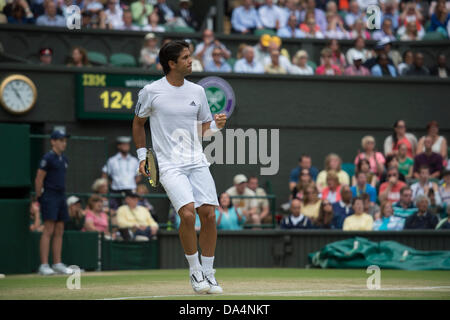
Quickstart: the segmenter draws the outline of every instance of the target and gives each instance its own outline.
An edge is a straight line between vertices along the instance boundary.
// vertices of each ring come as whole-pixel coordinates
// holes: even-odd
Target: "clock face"
[[[26,112],[30,110],[33,106],[35,102],[36,98],[36,90],[33,84],[29,79],[22,76],[16,75],[18,76],[12,76],[4,80],[2,85],[1,96],[1,101],[6,110],[12,113],[18,114]]]

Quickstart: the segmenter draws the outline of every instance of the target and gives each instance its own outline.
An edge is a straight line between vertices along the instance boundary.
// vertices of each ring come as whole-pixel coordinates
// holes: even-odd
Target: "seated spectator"
[[[339,179],[339,185],[350,185],[350,179],[348,175],[345,171],[341,169],[342,159],[336,154],[330,152],[325,159],[324,167],[325,169],[320,172],[317,177],[317,187],[320,193],[327,185],[326,178],[328,171],[333,170],[336,172]]]
[[[264,64],[265,59],[269,57],[269,46],[272,40],[272,36],[266,33],[262,35],[261,34],[259,41],[256,45],[253,46],[255,58],[256,62],[257,60],[261,65],[265,65]],[[237,55],[237,59],[239,59],[243,58],[243,55],[239,58],[239,55]],[[243,50],[246,47],[242,48],[242,54]]]
[[[232,32],[234,33],[247,34],[251,34],[257,29],[262,29],[263,27],[262,23],[260,19],[257,10],[253,6],[253,0],[244,0],[242,6],[238,7],[233,10],[231,18]]]
[[[405,26],[400,27],[397,32],[397,36],[399,40],[404,41],[414,41],[421,40],[424,35],[419,33],[418,32],[416,23],[414,21],[410,21],[412,22],[408,22]]]
[[[234,207],[228,194],[224,192],[220,195],[219,200],[219,206],[215,208],[216,224],[218,230],[242,230],[245,222],[246,218],[239,208],[237,209]]]
[[[357,0],[351,0],[349,6],[349,11],[346,13],[345,18],[345,23],[347,27],[351,30],[354,29],[354,25],[357,21],[365,18],[365,14],[361,11]]]
[[[45,8],[45,14],[37,18],[36,23],[36,25],[42,26],[46,26],[65,27],[66,25],[66,19],[62,16],[57,14],[57,10],[56,3],[52,1],[47,1],[44,6]]]
[[[446,33],[447,27],[449,23],[450,19],[450,15],[448,12],[445,1],[438,1],[435,7],[434,12],[431,16],[430,19],[430,26],[428,31],[433,31],[431,32],[442,30]]]
[[[204,70],[202,62],[194,56],[195,49],[194,44],[190,39],[186,39],[185,41],[189,43],[189,48],[191,56],[192,62],[192,72],[203,72]],[[158,61],[157,69],[159,70],[160,63]],[[160,67],[161,69],[162,71],[162,67]]]
[[[352,206],[355,213],[344,219],[343,230],[346,231],[372,231],[373,227],[373,218],[368,214],[364,212],[364,205],[363,201],[361,197],[357,197],[352,200]]]
[[[412,51],[410,50],[406,50],[403,54],[403,62],[398,65],[398,73],[400,76],[405,75],[407,70],[412,66],[414,60],[414,56]]]
[[[281,40],[278,36],[274,36],[270,38],[269,45],[267,49],[267,54],[264,55],[263,62],[262,61],[263,66],[270,65],[272,64],[272,59],[271,52],[274,50],[279,52],[278,57],[278,63],[280,67],[284,69],[287,73],[291,73],[292,65],[290,61],[289,54],[286,49],[282,49],[281,46],[282,42]]]
[[[313,181],[315,181],[319,172],[317,168],[314,166],[312,166],[312,159],[310,155],[304,154],[300,156],[299,160],[298,165],[296,168],[292,169],[290,173],[289,184],[289,190],[293,190],[293,189],[297,184],[298,183],[301,176],[300,174],[303,169],[307,169]]]
[[[399,180],[405,182],[407,181],[405,177],[399,170],[399,164],[397,158],[397,156],[393,155],[388,155],[387,157],[386,155],[386,160],[385,167],[387,168],[396,167],[399,174]],[[387,171],[386,169],[382,175],[381,175],[379,183],[381,184],[387,181]]]
[[[213,59],[209,63],[205,65],[204,71],[209,72],[232,72],[232,68],[231,67],[225,60],[223,56],[222,50],[217,47],[213,49],[212,55]]]
[[[109,200],[107,197],[109,187],[108,184],[108,180],[105,178],[100,178],[95,180],[92,186],[92,191],[97,195],[101,197],[103,202],[103,206],[102,211],[109,215],[110,212],[109,204]],[[111,215],[111,218],[113,218],[113,215]],[[111,223],[114,224],[116,223]]]
[[[411,22],[415,24],[415,28],[417,31],[417,36],[421,39],[425,33],[425,31],[422,25],[421,26],[421,21],[424,21],[422,14],[420,12],[417,7],[415,2],[407,2],[404,7],[404,9],[399,18],[399,24],[398,33],[402,34],[402,29],[408,28],[407,27],[407,25]]]
[[[158,41],[154,33],[147,33],[144,39],[144,44],[140,52],[140,57],[139,61],[142,66],[146,69],[156,68],[157,61],[159,52]]]
[[[175,16],[175,14],[171,8],[166,2],[166,0],[157,0],[157,3],[153,6],[153,10],[155,10],[158,14],[160,23],[163,25],[170,25],[175,23],[177,19]]]
[[[67,199],[67,203],[69,218],[69,220],[65,222],[64,227],[65,230],[81,231],[84,227],[85,223],[85,213],[82,208],[81,204],[81,200],[77,197],[75,196],[71,196]]]
[[[385,38],[380,41],[384,46],[385,52],[390,60],[388,61],[391,62],[392,60],[392,64],[397,68],[397,67],[402,61],[402,57],[400,53],[392,48],[392,42],[389,38]]]
[[[396,77],[397,75],[396,69],[395,69],[394,65],[390,64],[387,56],[385,53],[381,53],[378,57],[377,64],[372,67],[371,70],[371,74],[374,76],[385,76]]]
[[[439,220],[437,216],[428,212],[428,208],[430,204],[428,197],[424,195],[421,195],[416,198],[416,204],[418,211],[406,219],[404,229],[435,229],[436,225],[438,224]]]
[[[379,218],[374,221],[373,226],[373,231],[399,231],[403,230],[405,219],[397,217],[393,215],[393,210],[391,202],[385,202],[381,204],[381,214]]]
[[[352,206],[352,193],[350,187],[347,185],[343,185],[341,188],[341,201],[332,204],[334,214],[333,221],[333,226],[337,229],[342,229],[343,223],[346,218],[354,213]]]
[[[189,0],[180,0],[179,3],[179,9],[175,11],[175,17],[178,17],[182,19],[186,25],[195,30],[198,31],[200,26],[199,27],[199,22],[195,14],[190,8],[192,4],[193,3]]]
[[[318,217],[315,221],[313,225],[315,228],[320,229],[332,229],[336,227],[333,224],[333,220],[334,216],[333,207],[330,201],[326,200],[322,200],[321,204]]]
[[[408,148],[407,148],[406,144],[403,143],[399,145],[397,157],[396,156],[398,163],[398,169],[401,175],[403,175],[406,179],[410,179],[413,177],[413,173],[414,161],[413,159],[407,156],[407,152]]]
[[[381,13],[381,21],[383,21],[386,19],[390,19],[392,23],[392,27],[394,31],[395,30],[398,29],[399,11],[399,2],[397,1],[387,1],[383,3],[380,2],[379,4],[381,8],[382,12]],[[403,1],[402,6],[404,3]],[[422,1],[421,6],[423,3]]]
[[[410,187],[408,186],[404,186],[400,191],[400,200],[397,202],[393,203],[394,216],[404,219],[405,219],[417,212],[417,208],[414,203],[412,199],[412,191]]]
[[[123,11],[122,20],[123,18],[123,23],[122,25],[117,27],[117,30],[132,31],[139,31],[140,29],[141,28],[137,25],[133,24],[133,16],[131,11],[127,9]]]
[[[289,24],[288,19],[289,21],[290,16],[292,15],[296,17],[296,25],[298,26],[299,22],[301,21],[300,16],[300,9],[299,11],[297,0],[286,0],[284,4],[284,7],[281,8],[284,16],[281,22],[281,26],[280,27],[282,28]]]
[[[272,215],[270,214],[269,203],[268,199],[266,198],[255,198],[257,204],[256,209],[256,213],[259,217],[260,220],[264,223],[272,223]],[[268,196],[266,192],[263,188],[259,187],[258,178],[255,176],[251,176],[248,180],[248,185],[247,183],[248,188],[254,192],[256,196],[264,197]]]
[[[293,199],[291,203],[290,210],[290,215],[284,218],[281,222],[281,229],[309,229],[313,227],[311,220],[307,216],[302,213],[302,202],[297,199]]]
[[[386,54],[386,46],[385,41],[381,40],[375,44],[374,50],[375,54],[370,58],[366,60],[363,64],[366,68],[370,70],[378,63],[378,59],[381,54]],[[394,65],[394,63],[392,59],[388,56],[388,60],[389,64]]]
[[[52,63],[53,52],[51,48],[42,48],[39,52],[40,65],[51,65]]]
[[[150,212],[144,207],[138,205],[139,197],[136,193],[131,192],[127,192],[125,198],[125,205],[120,206],[117,211],[117,217],[118,227],[124,240],[129,241],[133,239],[137,241],[142,240],[148,240],[156,235],[159,227],[158,225],[151,216]]]
[[[349,49],[346,54],[346,58],[349,66],[352,66],[355,55],[356,53],[356,57],[360,58],[361,62],[363,63],[368,59],[372,57],[372,53],[371,51],[366,49],[365,46],[365,40],[361,37],[359,37],[355,39],[354,47]]]
[[[343,24],[342,19],[337,13],[327,13],[326,17],[327,21],[327,28],[324,32],[325,38],[336,39],[350,39],[350,35],[349,34],[345,29]],[[327,3],[336,5],[335,4],[335,3],[331,1]]]
[[[361,172],[365,174],[367,183],[371,185],[371,186],[375,188],[377,186],[378,180],[377,176],[371,171],[371,166],[369,160],[365,159],[362,159],[357,162],[356,167],[356,173]],[[352,186],[356,186],[357,185],[357,181],[356,174],[352,177]]]
[[[380,215],[380,207],[375,203],[371,201],[370,196],[370,195],[366,193],[362,193],[361,196],[362,200],[363,198],[364,206],[364,212],[368,213],[370,215],[374,218],[378,216],[376,215]]]
[[[36,199],[32,199],[32,200],[30,204],[30,221],[29,230],[33,232],[42,232],[44,229],[44,225],[43,225],[41,220],[40,203]]]
[[[298,183],[293,187],[291,196],[292,198],[296,198],[300,200],[303,200],[304,195],[304,191],[307,186],[313,182],[312,178],[308,169],[304,168],[306,169],[301,169],[300,177],[298,179]]]
[[[241,73],[258,73],[260,74],[264,73],[264,67],[260,63],[255,60],[254,50],[252,46],[248,46],[243,49],[244,58],[237,60],[234,67],[234,72]]]
[[[244,174],[239,174],[234,177],[233,181],[234,185],[225,191],[232,199],[233,206],[237,209],[241,210],[244,215],[248,224],[261,224],[260,218],[256,211],[258,203],[255,198],[239,198],[239,196],[253,197],[256,196],[255,192],[248,188],[247,185],[248,180]]]
[[[89,12],[96,16],[103,10],[103,3],[99,0],[85,0],[84,3],[84,10]]]
[[[107,214],[102,211],[103,206],[103,202],[102,198],[96,195],[92,195],[88,201],[87,207],[85,211],[85,219],[84,226],[82,231],[87,231],[103,233],[105,236],[110,237],[108,218]]]
[[[375,175],[380,176],[384,171],[385,158],[381,152],[377,152],[375,148],[376,145],[374,136],[364,136],[361,142],[361,146],[364,152],[358,152],[354,162],[356,166],[361,159],[367,159],[370,164],[370,169]]]
[[[371,39],[371,35],[370,34],[365,28],[365,22],[362,21],[364,20],[358,19],[355,23],[352,30],[349,33],[349,35],[350,39],[354,39],[361,38],[365,40],[369,40]]]
[[[424,66],[424,57],[422,53],[416,53],[414,56],[414,60],[412,65],[405,71],[405,75],[408,76],[426,76],[430,75],[428,68]]]
[[[167,30],[160,24],[159,23],[159,17],[158,13],[154,10],[148,17],[148,24],[142,27],[141,31],[156,32],[164,32]]]
[[[145,196],[149,194],[149,190],[145,184],[141,183],[137,185],[136,192],[139,197],[138,202],[138,206],[141,206],[147,209],[150,213],[155,222],[158,222],[154,207]]]
[[[290,72],[291,74],[304,75],[313,75],[314,71],[312,67],[308,64],[308,53],[304,50],[299,50],[293,58],[293,63]]]
[[[328,41],[327,46],[327,47],[331,49],[332,53],[332,64],[337,65],[340,69],[342,71],[344,70],[347,65],[347,64],[344,53],[341,51],[339,43],[336,39],[332,39]]]
[[[11,14],[9,15],[5,13],[6,17],[7,15],[7,20],[8,24],[34,24],[35,20],[32,12],[26,0],[20,0],[11,4]]]
[[[325,37],[321,30],[320,31],[320,27],[316,22],[315,18],[313,17],[314,13],[313,12],[309,18],[307,14],[307,19],[302,23],[300,24],[300,28],[303,33],[305,38],[309,38],[324,39]]]
[[[447,159],[447,153],[448,147],[447,140],[444,136],[439,134],[439,125],[437,121],[430,121],[426,127],[427,134],[419,139],[416,150],[416,154],[421,154],[419,153],[425,152],[425,141],[426,137],[430,137],[432,144],[432,151],[441,155],[443,159],[443,164],[445,164]]]
[[[335,171],[330,169],[327,173],[327,187],[323,188],[322,191],[322,200],[327,200],[333,203],[337,202],[341,200],[340,196],[340,192],[341,186],[339,183],[339,179]]]
[[[446,55],[442,53],[438,55],[437,60],[437,65],[433,66],[430,70],[430,75],[434,76],[438,76],[440,78],[446,78],[450,77],[450,69],[447,65],[446,60]]]
[[[131,3],[130,8],[132,16],[132,20],[135,25],[139,27],[143,27],[147,25],[148,23],[148,17],[153,11],[153,6],[148,2],[144,0],[138,0],[136,1]]]
[[[280,65],[280,52],[277,48],[272,48],[270,51],[270,62],[266,64],[265,65],[264,67],[265,73],[270,74],[287,74],[287,70]]]
[[[373,33],[372,38],[374,40],[380,41],[381,40],[387,37],[392,41],[396,41],[397,40],[394,34],[394,29],[392,24],[392,20],[389,18],[385,18],[383,21],[381,30],[378,30]]]
[[[304,192],[302,204],[302,213],[312,221],[315,221],[318,217],[319,212],[321,203],[321,199],[319,197],[319,193],[314,183],[309,184],[304,190]]]
[[[399,175],[397,167],[393,166],[387,170],[387,181],[381,184],[379,190],[379,198],[380,202],[388,201],[392,203],[397,202],[400,198],[400,191],[406,184],[399,180]]]
[[[108,0],[107,5],[108,10],[105,10],[106,20],[106,24],[108,24],[109,25],[111,29],[118,29],[123,26],[123,11],[120,6],[119,1],[120,0]]]
[[[443,170],[443,161],[442,157],[439,153],[433,152],[432,147],[433,141],[430,136],[425,136],[424,143],[425,151],[415,156],[414,161],[414,165],[413,174],[414,178],[419,179],[420,175],[419,169],[423,166],[427,166],[429,169],[432,178],[440,178],[441,174]]]
[[[227,49],[225,45],[215,38],[213,31],[206,28],[203,32],[203,41],[197,45],[194,54],[195,57],[200,60],[205,67],[212,64],[214,59],[213,54],[213,50],[220,50],[221,56],[221,62],[230,58],[232,53]]]
[[[300,29],[298,24],[298,20],[295,14],[291,14],[288,19],[287,25],[283,27],[278,29],[277,34],[279,37],[286,38],[304,38],[305,36],[304,32]]]
[[[321,51],[321,57],[323,62],[318,68],[317,66],[316,73],[318,75],[341,75],[342,73],[340,68],[336,65],[332,64],[332,50],[328,48],[326,48]]]
[[[439,222],[436,227],[436,230],[449,230],[450,228],[450,206],[447,206],[446,208],[446,212],[447,216],[441,220]]]
[[[320,31],[324,32],[327,28],[327,23],[326,16],[324,11],[318,8],[316,8],[316,4],[315,0],[307,0],[306,2],[306,6],[305,10],[301,11],[300,16],[300,21],[307,21],[308,23],[308,15],[312,15],[312,16],[317,23],[320,29]]]
[[[430,197],[429,193],[432,189],[434,194],[437,207],[441,205],[441,201],[438,189],[437,183],[430,181],[430,168],[426,165],[422,165],[419,170],[418,181],[411,185],[412,195],[413,201],[420,195],[426,195],[429,199]]]
[[[439,188],[439,195],[442,201],[442,203],[448,207],[450,207],[450,170],[445,170],[443,173],[443,183]]]
[[[412,134],[407,132],[406,128],[406,124],[404,120],[397,120],[393,125],[394,130],[392,134],[385,139],[384,144],[384,154],[387,156],[392,154],[397,155],[398,153],[398,148],[400,144],[405,144],[408,148],[407,155],[409,157],[414,158],[415,153],[417,144],[417,138]]]
[[[358,197],[363,195],[361,194],[367,193],[368,194],[370,198],[370,202],[375,203],[377,200],[377,196],[376,189],[371,185],[367,183],[367,176],[364,172],[360,171],[360,172],[357,171],[355,175],[356,177],[356,185],[352,187],[351,188],[353,198]]]
[[[67,66],[80,67],[82,67],[91,66],[89,62],[88,61],[87,53],[85,49],[79,46],[75,47],[71,50],[71,54]]]
[[[278,5],[274,4],[274,0],[265,0],[265,4],[259,7],[258,13],[262,26],[267,29],[271,29],[275,31],[279,29],[284,18],[284,14],[282,10]]]

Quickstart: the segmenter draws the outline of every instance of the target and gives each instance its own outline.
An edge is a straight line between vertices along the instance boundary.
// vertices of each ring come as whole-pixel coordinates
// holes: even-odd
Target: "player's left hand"
[[[215,114],[214,116],[214,120],[216,124],[216,126],[220,129],[222,129],[225,125],[227,118],[226,114]]]

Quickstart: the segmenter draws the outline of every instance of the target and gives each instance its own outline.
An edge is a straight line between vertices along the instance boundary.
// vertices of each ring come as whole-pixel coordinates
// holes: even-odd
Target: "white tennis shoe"
[[[216,271],[215,269],[210,269],[212,270],[204,270],[204,275],[208,283],[209,283],[210,289],[208,292],[210,294],[219,294],[223,293],[223,290],[216,280],[214,275]]]
[[[58,274],[62,274],[69,275],[74,273],[74,270],[70,268],[66,267],[67,266],[62,263],[56,263],[58,264],[53,264],[52,267],[53,271]]]
[[[38,271],[38,274],[46,276],[48,276],[56,274],[54,270],[47,264],[41,264]]]
[[[201,269],[191,269],[190,272],[190,281],[194,292],[199,293],[199,294],[206,293],[210,290],[210,286],[203,273]]]

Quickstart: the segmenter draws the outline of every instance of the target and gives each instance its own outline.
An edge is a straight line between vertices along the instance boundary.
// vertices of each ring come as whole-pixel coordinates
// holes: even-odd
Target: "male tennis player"
[[[199,135],[213,134],[223,128],[226,122],[226,114],[216,115],[213,121],[204,89],[183,78],[192,72],[192,59],[190,55],[189,46],[185,41],[173,41],[166,44],[160,49],[159,57],[165,76],[159,80],[147,85],[140,91],[133,122],[133,137],[136,145],[139,162],[139,170],[142,175],[147,176],[145,172],[146,143],[145,124],[149,116],[153,146],[158,162],[160,174],[160,180],[180,218],[179,236],[190,268],[190,280],[195,293],[222,293],[223,291],[215,279],[213,266],[217,235],[214,209],[218,204],[215,184],[209,170],[209,164],[203,152]],[[200,263],[197,250],[197,235],[194,227],[196,210],[201,222],[199,241],[202,254]]]

